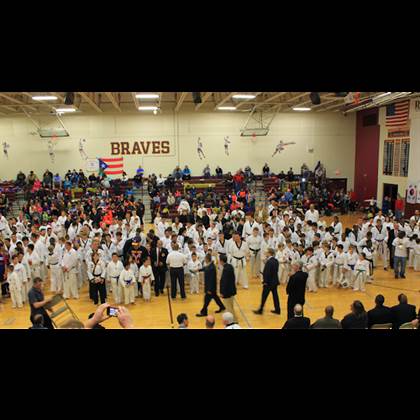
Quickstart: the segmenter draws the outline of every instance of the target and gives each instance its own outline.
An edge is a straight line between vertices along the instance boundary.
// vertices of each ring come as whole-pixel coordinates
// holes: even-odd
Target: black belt
[[[54,263],[56,264],[51,263],[48,265],[52,266],[50,265],[58,265],[60,263]]]
[[[169,268],[175,270],[182,269],[183,269],[183,265],[182,267],[171,267]]]
[[[237,257],[233,256],[233,258],[237,259],[235,260],[240,260],[241,261],[242,269],[244,267],[243,260],[245,257]]]

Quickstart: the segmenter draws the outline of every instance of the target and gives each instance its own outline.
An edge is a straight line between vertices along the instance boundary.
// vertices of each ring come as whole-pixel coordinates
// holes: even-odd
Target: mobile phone
[[[107,314],[108,316],[112,316],[114,317],[118,316],[118,308],[114,307],[108,307],[107,310]]]

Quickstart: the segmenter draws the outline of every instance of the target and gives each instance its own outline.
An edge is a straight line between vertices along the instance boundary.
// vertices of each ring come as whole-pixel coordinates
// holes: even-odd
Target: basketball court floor
[[[390,306],[397,304],[397,296],[401,293],[405,293],[410,303],[420,307],[420,272],[414,272],[412,268],[407,269],[406,279],[394,279],[394,274],[392,270],[385,271],[380,264],[375,270],[373,284],[366,284],[366,292],[355,292],[350,289],[336,289],[331,286],[326,289],[319,289],[317,293],[306,293],[305,316],[309,317],[312,322],[323,316],[325,306],[332,304],[335,309],[335,318],[342,319],[350,310],[350,304],[355,300],[362,301],[367,311],[374,306],[375,295],[382,294],[385,298],[385,305]],[[249,290],[244,290],[239,285],[235,308],[239,323],[243,329],[278,329],[283,326],[287,318],[287,297],[284,284],[279,287],[279,294],[282,312],[280,316],[270,313],[273,308],[271,295],[267,300],[264,315],[254,315],[253,310],[258,308],[261,296],[261,284],[260,280],[250,278]],[[151,302],[146,303],[140,298],[136,298],[136,304],[127,306],[132,314],[136,328],[143,329],[170,329],[171,325],[167,295],[156,297],[152,296]],[[205,329],[205,319],[194,316],[201,310],[203,302],[202,285],[200,285],[200,295],[187,295],[187,299],[183,301],[179,298],[171,302],[176,327],[176,315],[183,312],[188,315],[191,329]],[[11,299],[7,299],[5,304],[0,304],[0,329],[27,329],[31,324],[29,320],[29,307],[27,303],[22,309],[11,309]],[[82,321],[86,320],[89,314],[95,311],[95,306],[89,299],[86,284],[81,291],[79,300],[69,299],[68,303]],[[219,308],[213,301],[209,308],[209,314],[214,314],[216,319],[216,328],[223,328],[220,314],[213,313]],[[350,226],[357,220],[358,214],[340,217],[344,227]],[[121,328],[115,318],[111,318],[102,323],[105,328]],[[44,290],[46,296],[50,296],[48,281]],[[330,224],[331,218],[324,218]],[[185,290],[189,291],[188,284]],[[112,305],[112,294],[110,301]]]

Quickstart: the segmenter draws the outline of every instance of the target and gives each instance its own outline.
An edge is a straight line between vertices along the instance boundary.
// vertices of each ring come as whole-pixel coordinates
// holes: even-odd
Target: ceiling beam
[[[24,105],[33,110],[36,111],[36,108],[30,105],[26,104],[25,103],[10,96],[3,93],[0,93],[0,97],[4,97],[3,98],[8,100],[11,102],[15,103],[19,105]]]
[[[195,108],[196,112],[211,96],[212,96],[213,92],[206,92],[202,97],[202,102],[196,105]]]
[[[84,99],[98,112],[103,112],[103,111],[98,105],[93,98],[90,97],[88,93],[84,92],[76,92]]]
[[[245,104],[250,103],[250,100],[243,100],[237,104],[236,107],[238,108]],[[259,95],[261,95],[262,92],[256,92],[254,95],[256,96],[255,100]]]
[[[111,102],[115,109],[116,109],[120,112],[122,112],[122,111],[115,97],[113,92],[105,92],[105,94]]]
[[[134,103],[134,105],[137,111],[139,110],[139,105],[140,107],[139,102],[137,97],[136,99],[136,92],[132,92],[132,96]]]
[[[217,108],[221,106],[225,103],[232,98],[233,95],[237,94],[237,92],[230,92],[229,94],[219,101],[216,105],[214,109],[216,110]]]
[[[158,92],[159,96],[158,107],[160,109],[162,101],[163,92]]]
[[[188,93],[189,92],[182,92],[176,104],[175,111],[176,113],[179,110],[186,97]]]

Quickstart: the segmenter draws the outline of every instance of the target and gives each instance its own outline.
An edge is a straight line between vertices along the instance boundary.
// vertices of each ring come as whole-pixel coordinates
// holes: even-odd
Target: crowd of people
[[[305,292],[314,293],[323,288],[332,287],[364,291],[366,283],[372,282],[380,261],[383,269],[393,268],[396,279],[405,278],[406,265],[420,271],[420,216],[419,211],[408,221],[378,212],[359,219],[351,228],[344,228],[337,215],[329,226],[320,217],[320,212],[312,202],[306,212],[289,203],[285,206],[279,197],[270,196],[270,204],[266,207],[256,207],[243,175],[235,180],[232,194],[220,198],[212,190],[203,195],[168,191],[175,199],[176,218],[156,212],[151,229],[145,229],[144,217],[145,209],[141,200],[135,202],[130,194],[110,194],[108,186],[99,178],[87,180],[97,187],[93,190],[85,189],[81,197],[75,200],[64,185],[66,180],[80,187],[83,177],[80,173],[69,171],[61,185],[54,185],[54,177],[45,179],[39,188],[34,188],[37,178],[33,171],[24,181],[22,175],[17,177],[29,185],[27,202],[18,217],[0,217],[0,274],[3,299],[11,299],[13,308],[20,308],[28,301],[30,305],[32,323],[42,315],[44,325],[53,327],[48,315],[48,303],[43,297],[42,286],[48,279],[50,292],[61,293],[65,299],[78,299],[80,289],[87,283],[92,304],[99,305],[111,301],[116,306],[133,304],[141,299],[146,303],[170,290],[171,299],[187,299],[186,282],[192,295],[200,292],[200,284],[204,285],[203,307],[196,316],[207,317],[209,304],[214,300],[229,326],[238,325],[233,303],[238,287],[249,289],[249,276],[262,282],[261,306],[254,313],[262,314],[267,297],[272,292],[276,314],[280,314],[277,284],[287,284],[288,302],[288,321],[301,317],[304,303],[301,297]],[[359,303],[353,303],[353,310],[362,312]],[[159,192],[157,179],[152,181],[148,179]],[[340,323],[345,328],[346,320]]]

